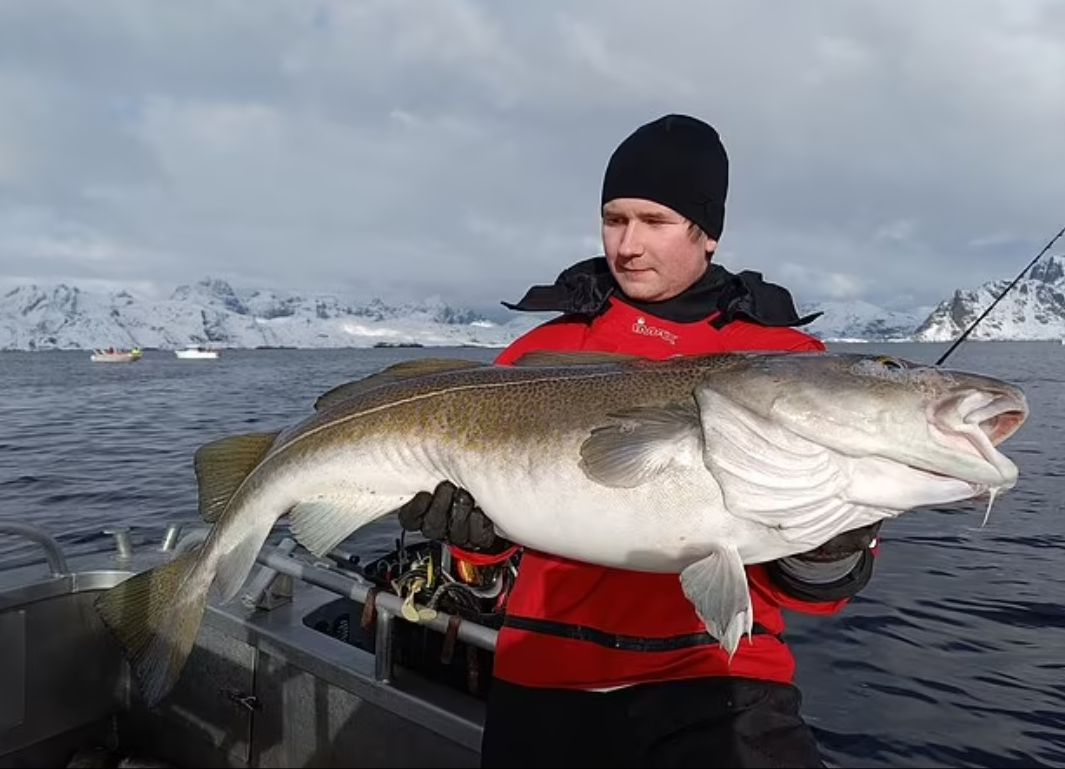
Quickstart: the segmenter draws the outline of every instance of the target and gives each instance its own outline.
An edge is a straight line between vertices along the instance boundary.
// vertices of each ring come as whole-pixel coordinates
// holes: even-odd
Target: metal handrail
[[[382,682],[391,678],[393,622],[397,619],[410,622],[403,614],[403,599],[391,593],[375,591],[374,584],[360,577],[347,575],[331,569],[322,562],[312,564],[290,555],[297,542],[285,537],[278,546],[265,546],[256,557],[256,561],[271,572],[247,587],[245,602],[254,605],[266,590],[270,581],[280,573],[364,604],[372,597],[377,614],[376,629],[375,677]],[[455,616],[457,639],[494,653],[498,633],[495,629]],[[177,554],[189,552],[202,545],[209,535],[209,527],[199,526],[184,534],[170,549]],[[451,614],[437,610],[432,619],[420,619],[417,624],[445,635],[453,623]],[[329,554],[346,562],[349,554],[336,550]]]
[[[283,554],[273,548],[259,552],[257,559],[259,563],[278,572],[363,603],[367,601],[373,589],[373,585],[330,570],[302,562],[287,554]],[[495,651],[497,630],[458,617],[460,621],[456,636],[461,640],[488,651]],[[373,597],[376,609],[383,615],[405,619],[402,612],[403,600],[398,596],[385,592],[376,592]],[[432,619],[420,620],[417,624],[443,634],[447,633],[452,615],[439,610]]]
[[[65,556],[59,543],[52,537],[36,526],[9,521],[0,521],[0,533],[13,534],[27,538],[40,545],[44,550],[52,576],[61,577],[70,574]]]
[[[365,604],[373,586],[347,576],[302,562],[288,555],[280,555],[272,550],[260,553],[257,560],[272,569]],[[485,650],[494,651],[497,631],[474,622],[463,621],[459,626],[458,638]],[[376,609],[401,618],[403,601],[399,596],[384,592],[377,592],[374,598]],[[433,619],[422,620],[417,624],[446,634],[451,614],[439,611]]]

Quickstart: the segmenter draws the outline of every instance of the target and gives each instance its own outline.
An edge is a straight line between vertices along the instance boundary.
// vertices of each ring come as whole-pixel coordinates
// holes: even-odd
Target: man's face
[[[609,201],[603,208],[602,234],[605,253],[612,273],[626,296],[639,301],[663,301],[677,296],[701,277],[707,266],[707,252],[716,249],[716,241],[701,233],[695,238],[691,233],[687,219],[666,206],[647,200],[632,198],[620,198]]]

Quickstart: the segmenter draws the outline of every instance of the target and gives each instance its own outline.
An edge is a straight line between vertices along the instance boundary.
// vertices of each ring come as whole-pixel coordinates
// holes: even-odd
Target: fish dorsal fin
[[[525,354],[513,362],[513,366],[535,367],[582,366],[624,363],[628,363],[647,360],[638,356],[618,353],[575,351],[560,352],[554,351],[534,351]]]
[[[326,392],[315,401],[315,410],[319,412],[329,409],[344,401],[378,387],[406,380],[434,374],[486,366],[481,362],[457,359],[445,359],[427,358],[407,361],[395,364],[381,371],[358,380],[340,385]]]
[[[280,431],[266,433],[254,433],[228,437],[205,444],[196,451],[194,461],[199,491],[199,512],[205,522],[214,523],[220,516],[239,486],[268,453]]]

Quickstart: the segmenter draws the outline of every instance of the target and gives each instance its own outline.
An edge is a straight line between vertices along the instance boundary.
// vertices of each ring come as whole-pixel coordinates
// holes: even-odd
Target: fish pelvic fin
[[[198,551],[180,555],[171,562],[134,576],[110,589],[97,598],[94,605],[104,623],[118,640],[128,660],[145,702],[151,707],[158,703],[172,688],[178,679],[198,634],[207,599],[207,585],[197,589],[189,578],[198,563]]]
[[[195,452],[194,466],[198,482],[200,515],[205,522],[215,523],[225,510],[230,500],[243,482],[268,453],[279,433],[275,431],[267,433],[254,433],[232,436],[205,444]]]
[[[753,610],[746,573],[738,551],[734,546],[727,546],[687,567],[679,574],[683,591],[705,624],[708,632],[716,639],[728,653],[730,662],[744,634],[751,638],[753,631]]]

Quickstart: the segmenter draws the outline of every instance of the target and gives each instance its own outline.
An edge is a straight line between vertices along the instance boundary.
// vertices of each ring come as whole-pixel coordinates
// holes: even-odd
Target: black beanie
[[[601,205],[617,198],[638,198],[651,200],[666,206],[694,222],[712,239],[719,239],[723,229],[728,180],[728,157],[716,130],[706,123],[689,116],[670,114],[640,127],[622,142],[611,156],[604,176]]]

